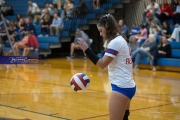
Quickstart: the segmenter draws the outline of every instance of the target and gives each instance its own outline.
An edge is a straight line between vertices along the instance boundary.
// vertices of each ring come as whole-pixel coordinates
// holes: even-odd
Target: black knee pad
[[[128,120],[128,117],[130,114],[129,110],[126,110],[124,116],[123,120]]]

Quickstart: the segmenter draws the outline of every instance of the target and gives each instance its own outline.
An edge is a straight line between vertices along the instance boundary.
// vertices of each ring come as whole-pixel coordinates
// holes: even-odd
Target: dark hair
[[[112,39],[114,39],[116,37],[119,32],[118,26],[117,22],[113,16],[109,14],[106,15],[100,18],[100,20],[98,22],[97,26],[104,27],[106,30],[106,38],[108,44]]]
[[[16,16],[16,20],[19,21],[22,17],[22,15],[20,14],[17,14]],[[19,18],[18,19],[18,15],[21,17]]]
[[[163,23],[166,23],[167,27],[167,29],[170,29],[169,23],[167,21],[163,21]],[[164,29],[164,26],[163,27]]]
[[[146,25],[142,24],[141,23],[140,28],[144,28],[143,29],[146,27],[144,26]]]

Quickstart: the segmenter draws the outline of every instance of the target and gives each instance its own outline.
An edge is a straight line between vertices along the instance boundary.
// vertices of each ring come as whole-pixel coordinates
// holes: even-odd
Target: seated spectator
[[[174,29],[172,34],[170,38],[169,37],[168,41],[173,41],[180,42],[180,27]]]
[[[28,3],[28,7],[27,16],[32,18],[33,19],[35,15],[40,15],[40,10],[37,4],[32,2],[33,1],[29,1]]]
[[[122,36],[122,38],[123,36],[125,40],[126,38],[126,41],[129,35],[128,27],[125,25],[123,20],[121,18],[119,21],[119,32]]]
[[[83,0],[79,0],[79,3],[75,10],[76,16],[77,14],[78,19],[81,19],[83,15],[84,15],[89,11],[87,6]]]
[[[48,12],[48,9],[47,9],[44,11],[45,13],[41,20],[41,34],[37,37],[41,37],[45,35],[47,38],[49,35],[49,29],[50,25],[52,22],[51,18]]]
[[[83,31],[79,29],[76,30],[76,35],[73,43],[71,43],[70,51],[70,55],[66,57],[68,58],[66,59],[73,59],[74,57],[74,50],[76,49],[80,50],[78,49],[81,49],[78,43],[77,44],[77,39],[81,38],[85,41],[86,41],[87,44],[90,45],[90,43],[88,35]],[[84,54],[84,59],[87,59],[87,57],[85,53]]]
[[[53,0],[52,3],[60,10],[62,9],[60,8],[64,5],[65,1],[66,0]]]
[[[141,48],[136,49],[132,54],[132,58],[134,62],[134,66],[135,64],[134,69],[134,70],[138,69],[138,66],[140,62],[141,58],[145,57],[149,57],[150,60],[154,60],[154,57],[151,55],[153,51],[156,47],[156,43],[154,39],[154,38],[149,37],[141,47]]]
[[[132,54],[138,47],[139,49],[139,45],[135,37],[136,36],[131,36],[129,40],[129,46],[131,49]]]
[[[134,35],[133,36],[137,34],[137,32],[141,29],[135,24],[137,23],[133,23],[132,26],[130,35]]]
[[[26,47],[25,47],[23,52],[23,56],[27,56],[28,55],[30,51],[38,51],[39,46],[38,41],[35,35],[34,35],[30,32],[27,33],[28,39],[28,43]]]
[[[100,0],[93,0],[93,8],[95,9],[99,9],[100,7]]]
[[[64,4],[65,16],[65,17],[67,20],[70,19],[73,13],[74,5],[73,6],[72,0],[66,0],[66,3]]]
[[[144,11],[143,16],[143,24],[146,24],[146,14],[149,12],[154,16],[158,18],[159,18],[160,13],[161,13],[159,4],[154,1],[156,0],[150,0],[150,3]]]
[[[51,17],[52,20],[54,16],[54,14],[58,14],[58,10],[53,3],[51,6],[50,4],[51,11],[50,9],[49,13]]]
[[[50,9],[48,2],[47,4],[46,2],[45,7],[42,11],[40,15],[35,15],[34,20],[33,21],[35,25],[39,19],[40,20],[43,19],[41,18],[45,16],[44,15],[48,13],[48,15],[50,10],[51,12],[51,7]]]
[[[155,41],[158,41],[160,38],[160,33],[162,29],[153,21],[152,20],[150,24],[151,24],[149,31],[149,37],[153,37]]]
[[[21,34],[20,32],[20,39],[21,39],[29,32],[30,32],[35,35],[36,35],[36,33],[34,25],[30,22],[30,18],[26,18],[24,26],[24,32],[23,30]]]
[[[14,11],[12,6],[9,6],[5,14],[5,16],[13,16],[14,15]]]
[[[171,30],[168,22],[166,21],[163,22],[163,27],[161,31],[161,35],[166,37],[167,39],[170,38],[171,34]]]
[[[146,19],[146,26],[149,30],[151,21],[154,21],[154,23],[161,27],[162,27],[161,23],[160,23],[159,19],[158,19],[154,16],[153,15],[153,14],[149,12],[148,14],[147,12]]]
[[[22,17],[22,15],[21,14],[17,14],[16,16],[16,20],[19,24],[19,22]]]
[[[19,34],[22,34],[24,31],[25,27],[25,23],[23,18],[20,18],[19,22],[18,23],[19,30]],[[21,39],[21,38],[20,37],[20,39]]]
[[[10,21],[9,25],[9,29],[8,29],[10,36],[11,39],[13,43],[14,43],[17,38],[19,29],[15,23],[15,21],[11,20],[13,21]]]
[[[161,13],[159,17],[159,19],[161,22],[162,24],[164,20],[165,21],[166,21],[172,18],[173,12],[173,10],[170,4],[168,4],[167,0],[163,0],[163,2],[160,8],[161,9]]]
[[[144,42],[148,37],[148,32],[144,25],[142,23],[141,25],[140,28],[141,26],[140,31],[138,31],[136,36],[134,37],[139,41],[137,41],[139,45],[143,44]]]
[[[28,35],[24,36],[22,40],[14,44],[13,48],[15,49],[17,57],[18,56],[20,56],[19,51],[19,49],[23,49],[27,47],[28,43],[28,36],[26,36]],[[11,51],[7,54],[11,54],[12,53],[12,49]]]
[[[54,14],[54,18],[51,25],[50,26],[50,36],[54,36],[54,32],[56,32],[56,37],[59,37],[60,30],[63,30],[64,26],[63,20],[57,15],[59,14]]]
[[[158,58],[167,58],[171,57],[171,46],[172,45],[168,44],[168,42],[165,36],[164,35],[161,39],[160,44],[158,46],[158,52],[156,57],[154,57],[153,70],[154,71],[156,71],[157,62]]]
[[[178,4],[176,8],[176,11],[172,14],[174,14],[173,17],[173,22],[175,26],[176,26],[180,25],[180,0],[178,0]]]
[[[1,10],[2,13],[5,17],[6,15],[7,10],[8,12],[8,6],[7,8],[6,3],[3,2],[3,3],[0,10]]]

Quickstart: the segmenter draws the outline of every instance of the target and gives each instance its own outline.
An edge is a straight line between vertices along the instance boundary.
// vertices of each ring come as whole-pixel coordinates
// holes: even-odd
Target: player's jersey
[[[132,72],[132,66],[131,51],[129,47],[127,42],[125,41],[123,37],[119,35],[114,39],[110,41],[107,47],[105,54],[107,56],[113,57],[115,59],[109,64],[108,68],[109,78],[112,84],[114,84],[118,86],[118,87],[125,88],[130,88],[135,87],[135,83],[133,79]]]

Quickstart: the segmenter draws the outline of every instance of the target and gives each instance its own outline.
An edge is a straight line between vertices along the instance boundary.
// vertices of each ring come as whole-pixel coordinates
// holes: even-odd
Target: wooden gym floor
[[[108,120],[108,101],[111,90],[110,85],[108,79],[107,69],[101,70],[92,64],[89,60],[85,61],[81,58],[77,58],[72,60],[68,60],[61,58],[53,59],[41,60],[39,64],[31,65],[18,65],[18,67],[11,65],[7,66],[3,65],[0,65],[0,118],[7,118],[15,120],[23,120],[27,119],[34,120]],[[180,120],[180,72],[172,72],[162,71],[152,72],[151,70],[143,69],[138,71],[134,71],[133,73],[137,86],[137,91],[135,96],[132,100],[131,105],[131,111],[130,120]],[[89,89],[85,92],[81,93],[77,93],[72,90],[69,83],[70,79],[74,73],[82,72],[88,75],[91,81]]]

